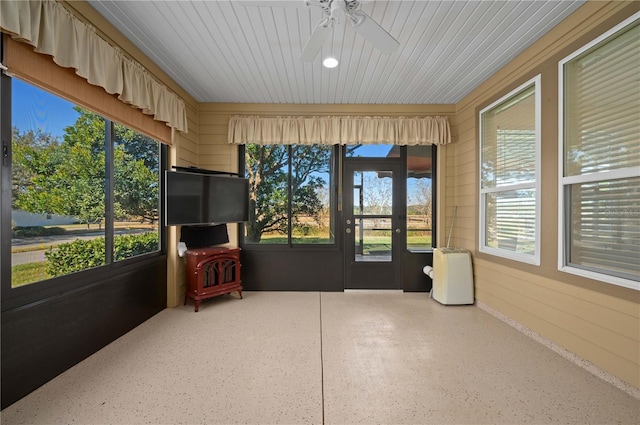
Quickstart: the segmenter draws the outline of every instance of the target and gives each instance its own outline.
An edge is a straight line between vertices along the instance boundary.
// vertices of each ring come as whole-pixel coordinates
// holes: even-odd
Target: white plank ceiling
[[[264,1],[269,7],[246,6],[239,1],[156,1],[88,0],[91,5],[199,102],[325,104],[454,104],[583,4],[583,0],[511,1],[477,0],[366,1],[360,7],[399,42],[401,48],[389,55],[383,55],[344,21],[337,25],[314,62],[301,62],[299,56],[313,30],[322,17],[320,7],[305,7],[304,0]],[[341,61],[337,68],[325,69],[320,59],[333,55]]]

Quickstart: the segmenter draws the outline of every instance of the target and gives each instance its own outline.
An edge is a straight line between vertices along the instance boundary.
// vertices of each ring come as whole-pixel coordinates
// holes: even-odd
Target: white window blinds
[[[640,276],[640,21],[638,14],[560,63],[561,123],[561,157],[560,214],[561,220],[560,245],[563,249],[559,266],[563,270],[638,289]]]
[[[536,77],[481,111],[480,116],[480,198],[480,251],[533,264],[539,264],[539,167],[539,87],[540,77]]]

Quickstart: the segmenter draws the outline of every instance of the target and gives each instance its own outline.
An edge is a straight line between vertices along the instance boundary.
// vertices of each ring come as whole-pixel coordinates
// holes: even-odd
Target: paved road
[[[36,251],[24,252],[16,253],[12,254],[12,267],[17,265],[30,263],[41,262],[45,261],[45,255],[44,257],[45,250],[40,250]]]
[[[103,236],[103,234],[97,233],[88,233],[86,234],[65,235],[15,239],[12,240],[12,247],[27,248],[31,246],[35,247],[44,245],[53,246],[68,242],[71,242],[79,239],[86,240],[93,239],[97,237]],[[44,254],[46,250],[32,250],[34,251],[12,253],[12,266],[23,264],[46,261]],[[125,234],[129,234],[144,233],[150,231],[147,229],[134,229],[132,230],[118,230],[114,233],[118,235]]]

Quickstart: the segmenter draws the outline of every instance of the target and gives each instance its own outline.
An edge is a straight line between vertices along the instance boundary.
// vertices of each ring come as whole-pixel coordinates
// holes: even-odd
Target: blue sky
[[[366,156],[375,157],[385,157],[389,151],[392,145],[361,145],[355,152],[355,156],[362,157]]]
[[[22,132],[30,129],[34,129],[38,128],[44,132],[61,137],[64,133],[64,127],[74,124],[78,115],[74,109],[73,111],[74,104],[56,96],[50,94],[36,87],[22,81],[16,78],[12,78],[12,126],[16,127]]]

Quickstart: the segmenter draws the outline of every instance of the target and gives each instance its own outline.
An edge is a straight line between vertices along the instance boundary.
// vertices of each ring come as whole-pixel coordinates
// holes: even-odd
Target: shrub
[[[312,231],[312,230],[311,226],[307,225],[295,225],[292,230],[294,234],[303,236],[307,236],[311,235]]]
[[[44,253],[47,260],[46,271],[50,276],[58,276],[72,273],[94,267],[100,266],[105,264],[105,242],[104,238],[97,238],[88,240],[77,240],[73,242],[61,244],[49,249]]]
[[[114,260],[120,260],[150,252],[156,251],[158,248],[158,234],[153,232],[147,232],[147,233],[136,235],[126,235],[116,236],[114,239]]]
[[[35,237],[40,236],[63,235],[66,231],[64,228],[58,227],[30,226],[18,226],[13,228],[12,233],[12,238]]]
[[[46,272],[52,276],[59,276],[100,266],[105,265],[105,239],[101,237],[88,240],[77,240],[73,242],[61,244],[46,251],[45,256],[47,260]],[[114,262],[119,260],[158,250],[158,235],[152,232],[136,235],[123,235],[114,237]]]

